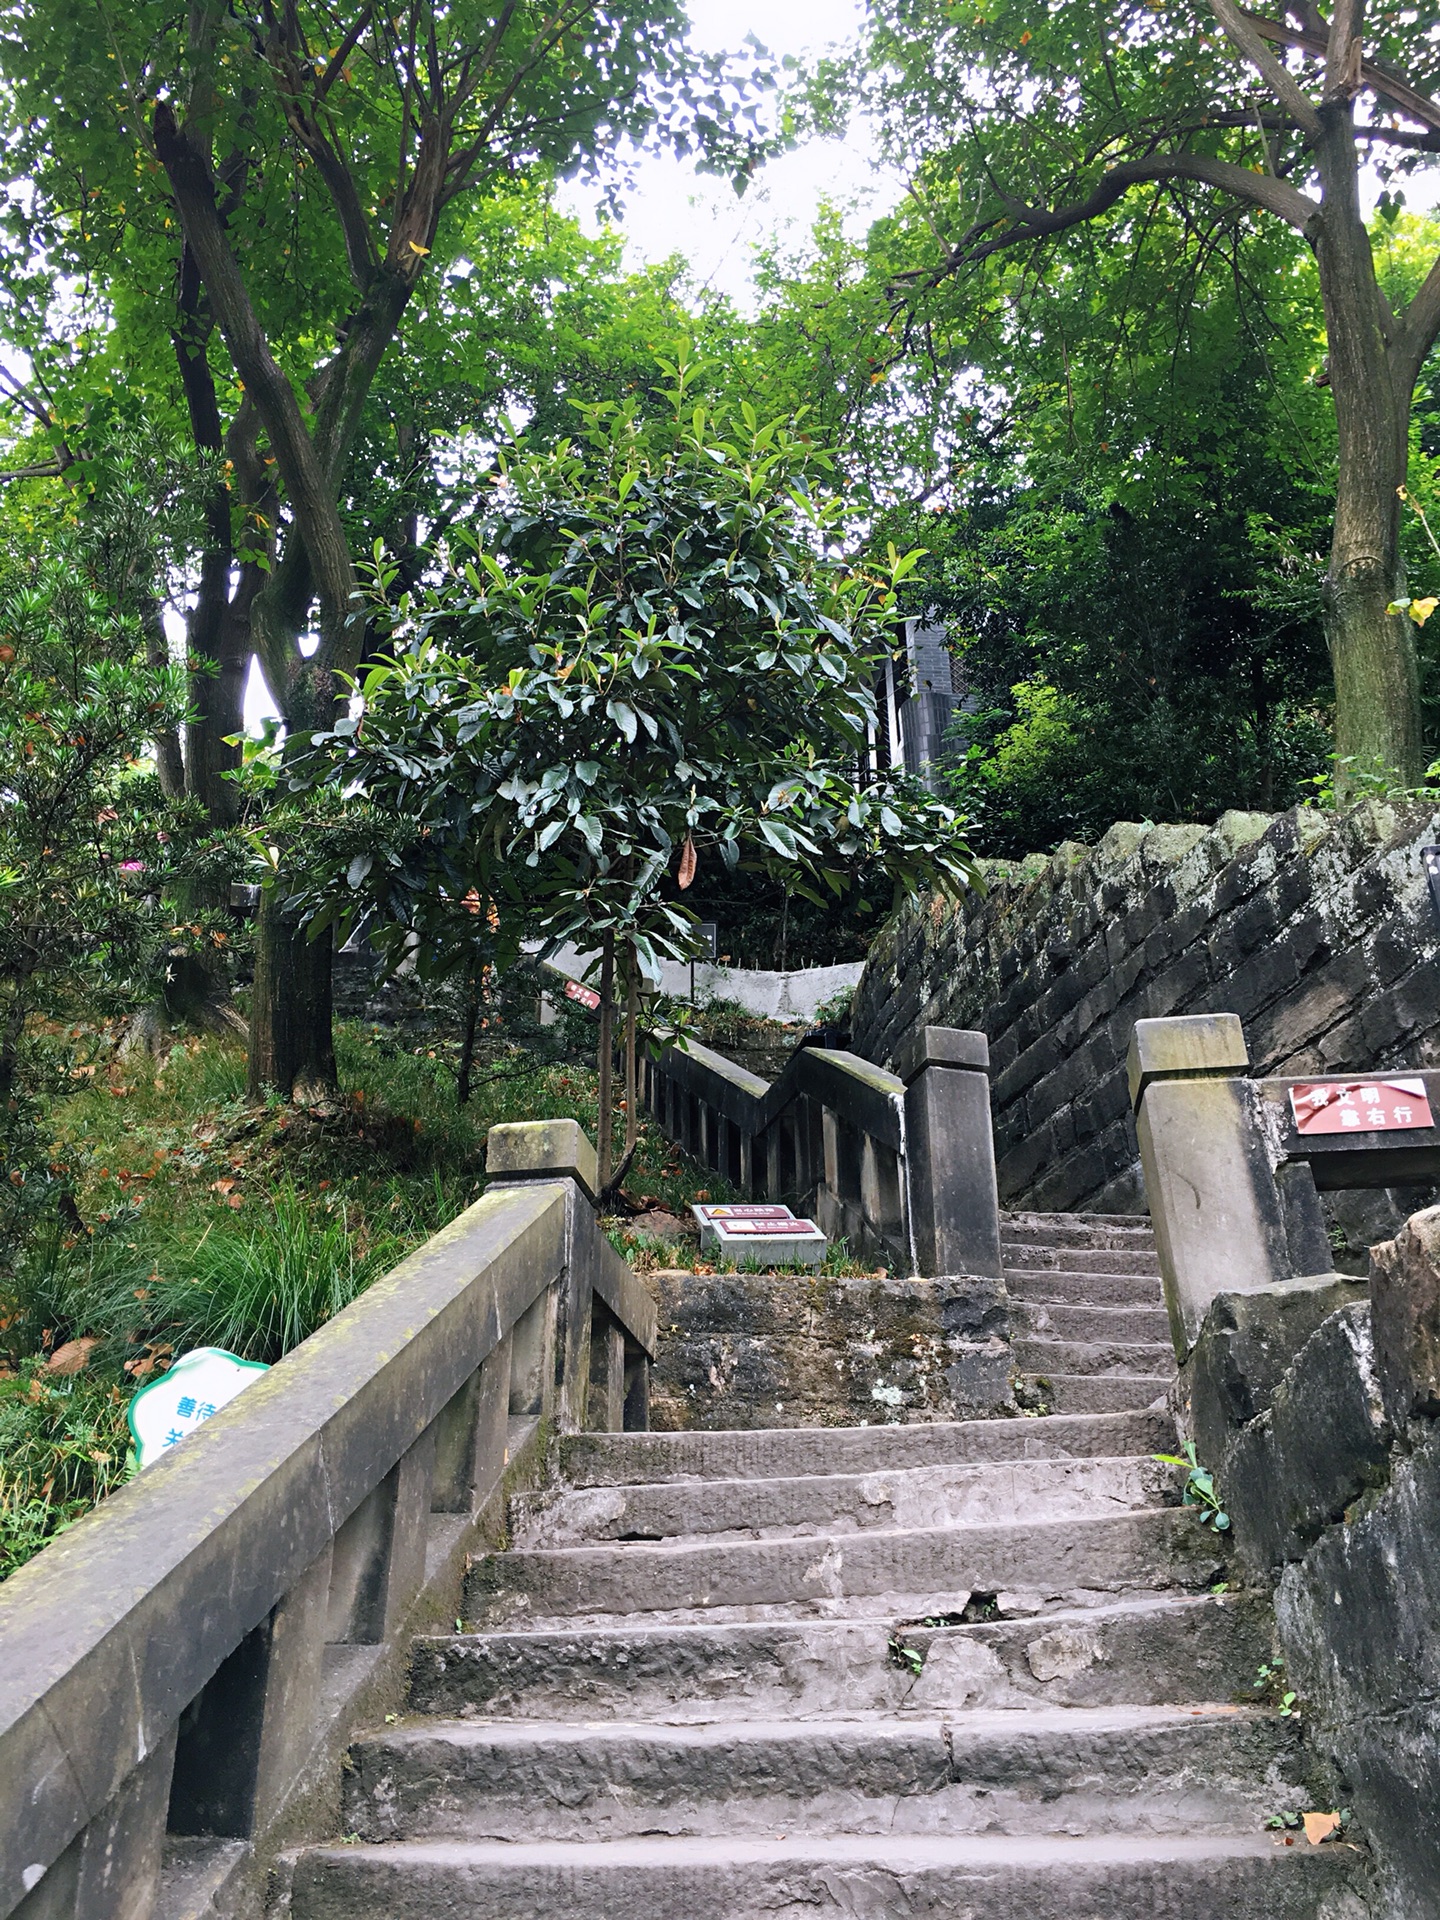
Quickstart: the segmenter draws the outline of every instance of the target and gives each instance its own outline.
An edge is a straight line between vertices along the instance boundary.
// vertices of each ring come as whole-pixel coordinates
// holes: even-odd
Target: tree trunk
[[[467,988],[457,1080],[457,1104],[466,1105],[471,1097],[475,1041],[480,1005],[480,981],[472,979]]]
[[[242,748],[228,743],[244,730],[244,694],[249,658],[248,606],[226,603],[220,619],[212,658],[218,671],[192,675],[191,702],[194,716],[186,727],[186,779],[188,792],[202,801],[211,827],[220,828],[234,823],[239,813],[239,793],[234,781],[224,777],[240,767]]]
[[[328,930],[314,939],[278,911],[287,884],[283,876],[263,892],[256,930],[256,959],[251,1001],[248,1089],[253,1100],[268,1086],[303,1104],[332,1096],[338,1084],[333,1039],[332,939]],[[283,718],[292,741],[301,729],[325,728],[333,723],[335,702],[333,675],[296,656],[298,670],[286,690]]]
[[[614,935],[607,932],[603,938],[600,983],[598,1062],[597,1171],[598,1189],[602,1192],[609,1183],[612,1164],[614,973]]]
[[[263,892],[256,927],[256,956],[250,1020],[248,1094],[252,1102],[263,1098],[267,1088],[306,1104],[331,1097],[337,1084],[332,1027],[331,937],[328,928],[314,941],[282,910],[283,882]]]
[[[185,774],[179,735],[174,729],[166,728],[155,736],[156,764],[162,791],[168,800],[183,798],[185,791]],[[159,603],[148,591],[142,598],[141,619],[145,637],[147,664],[154,670],[169,665],[169,650]]]
[[[637,958],[634,945],[629,943],[626,951],[627,973],[625,1050],[625,1081],[626,1123],[624,1139],[624,1150],[627,1161],[633,1154],[639,1135],[638,1084],[638,1035],[639,991]]]
[[[1407,615],[1385,610],[1405,592],[1400,546],[1400,490],[1406,481],[1410,395],[1391,360],[1391,321],[1376,279],[1370,240],[1361,215],[1352,116],[1348,105],[1330,104],[1321,110],[1327,130],[1319,155],[1326,196],[1314,238],[1326,321],[1331,390],[1336,412],[1338,455],[1336,509],[1326,590],[1325,626],[1336,690],[1336,789],[1343,795],[1369,774],[1416,783],[1425,766],[1414,628]]]

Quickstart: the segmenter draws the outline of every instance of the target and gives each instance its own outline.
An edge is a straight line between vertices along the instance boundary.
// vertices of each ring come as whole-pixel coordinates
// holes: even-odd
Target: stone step
[[[1170,1343],[1170,1319],[1162,1306],[1083,1305],[1016,1299],[1012,1301],[1013,1327],[1017,1336],[1029,1338],[1037,1335],[1069,1341],[1108,1343],[1133,1342],[1165,1345]]]
[[[1269,1596],[1252,1593],[1138,1598],[1083,1608],[1049,1606],[1044,1595],[1001,1592],[971,1602],[985,1618],[970,1624],[926,1626],[922,1620],[897,1627],[888,1619],[779,1620],[756,1623],[673,1626],[643,1623],[542,1631],[422,1637],[415,1641],[410,1699],[413,1710],[450,1717],[622,1719],[654,1715],[675,1723],[752,1714],[808,1714],[929,1708],[1179,1704],[1232,1698],[1273,1652]],[[901,1645],[921,1660],[919,1673]]]
[[[652,1834],[766,1836],[796,1825],[827,1833],[911,1833],[1218,1832],[1255,1826],[1304,1791],[1297,1770],[1298,1728],[1266,1710],[1230,1707],[1034,1708],[1026,1712],[981,1710],[934,1716],[717,1721],[680,1727],[630,1721],[600,1727],[431,1721],[376,1732],[351,1745],[344,1786],[342,1825],[369,1843],[422,1838],[597,1840]]]
[[[881,1471],[987,1461],[1142,1454],[1175,1450],[1175,1428],[1168,1416],[1146,1414],[1037,1421],[1025,1418],[848,1427],[590,1434],[561,1437],[558,1457],[564,1479],[574,1487],[591,1487],[685,1480],[748,1480]]]
[[[1158,1285],[1160,1277],[1159,1257],[1147,1250],[1090,1248],[1082,1245],[1001,1241],[1001,1264],[1007,1274],[1012,1268],[1030,1271],[1055,1269],[1087,1273],[1130,1274],[1153,1278]]]
[[[1024,1335],[1014,1339],[1014,1361],[1019,1371],[1052,1377],[1061,1374],[1156,1376],[1174,1368],[1174,1350],[1170,1340],[1144,1342],[1072,1340]]]
[[[1163,1306],[1163,1288],[1159,1277],[1145,1275],[1077,1273],[1059,1269],[1042,1270],[1011,1268],[1006,1271],[1005,1284],[1013,1300],[1066,1302],[1077,1305],[1116,1305]]]
[[[1154,1229],[1146,1216],[1111,1216],[1001,1212],[999,1219],[1001,1240],[1047,1245],[1154,1249],[1155,1243]]]
[[[294,1920],[525,1920],[576,1920],[577,1914],[615,1920],[738,1920],[844,1917],[849,1920],[1017,1920],[1271,1920],[1359,1920],[1364,1908],[1338,1905],[1360,1856],[1346,1846],[1285,1846],[1271,1834],[1068,1837],[811,1835],[780,1830],[774,1838],[640,1838],[614,1842],[418,1842],[307,1848],[294,1863],[290,1895]]]
[[[1095,1590],[1209,1586],[1224,1555],[1190,1510],[1163,1508],[1111,1517],[933,1529],[885,1530],[842,1536],[677,1545],[647,1543],[547,1550],[531,1549],[488,1555],[471,1570],[466,1587],[466,1617],[488,1625],[515,1624],[518,1620],[838,1602],[850,1596],[924,1596],[937,1612],[964,1606],[971,1592]]]
[[[1165,1403],[1175,1383],[1173,1366],[1169,1374],[1149,1376],[1129,1375],[1052,1374],[1023,1376],[1037,1389],[1049,1415],[1114,1414],[1125,1411],[1154,1410]]]
[[[1174,1472],[1145,1456],[1017,1461],[874,1471],[868,1474],[656,1483],[573,1490],[518,1497],[511,1502],[512,1541],[516,1546],[565,1547],[604,1541],[664,1540],[701,1536],[773,1538],[789,1535],[1011,1522],[1022,1515],[1027,1522],[1128,1511],[1167,1504],[1174,1482]]]
[[[1092,1211],[1049,1211],[1030,1209],[1002,1209],[998,1215],[1003,1223],[1020,1223],[1048,1231],[1073,1227],[1154,1233],[1149,1213],[1111,1213]]]

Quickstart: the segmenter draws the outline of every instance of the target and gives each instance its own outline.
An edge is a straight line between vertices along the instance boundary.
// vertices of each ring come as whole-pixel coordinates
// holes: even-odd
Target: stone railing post
[[[598,1155],[584,1128],[572,1118],[500,1124],[491,1128],[487,1137],[487,1182],[492,1187],[535,1181],[570,1182],[570,1266],[557,1301],[535,1304],[541,1311],[516,1326],[509,1342],[501,1419],[527,1408],[546,1409],[546,1380],[555,1373],[554,1355],[560,1354],[558,1404],[551,1408],[561,1430],[574,1431],[584,1428],[589,1369],[588,1346],[591,1331],[593,1275],[582,1251],[589,1237],[575,1233],[577,1208],[591,1214],[598,1191]]]
[[[998,1201],[988,1079],[988,1043],[984,1033],[926,1025],[913,1034],[896,1061],[896,1074],[905,1084],[905,1147],[910,1225],[918,1274],[924,1275],[967,1274],[998,1278],[1001,1273]]]
[[[331,1603],[332,1552],[327,1549],[259,1626],[246,1636],[181,1717],[169,1806],[170,1831],[185,1835],[248,1839],[271,1824],[294,1788],[315,1743],[315,1717],[320,1701],[325,1643]]]
[[[1136,1021],[1127,1061],[1129,1087],[1176,1353],[1182,1363],[1193,1349],[1208,1307],[1218,1293],[1253,1293],[1293,1277],[1284,1207],[1246,1073],[1249,1058],[1239,1017],[1226,1013]]]
[[[554,1418],[562,1431],[641,1429],[648,1424],[649,1369],[655,1341],[654,1305],[645,1289],[597,1229],[594,1213],[598,1190],[596,1149],[577,1121],[567,1119],[503,1124],[490,1129],[486,1150],[489,1186],[565,1181],[570,1187],[570,1260],[562,1285],[540,1296],[512,1330],[508,1414]],[[576,1230],[583,1213],[587,1230]]]

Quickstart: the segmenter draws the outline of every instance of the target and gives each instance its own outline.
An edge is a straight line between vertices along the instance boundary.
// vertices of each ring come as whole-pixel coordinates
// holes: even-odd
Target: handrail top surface
[[[830,1080],[832,1096],[837,1075],[840,1085],[853,1082],[857,1092],[889,1102],[904,1102],[905,1084],[900,1077],[847,1050],[798,1045],[774,1082],[767,1082],[723,1056],[693,1041],[684,1048],[670,1047],[662,1057],[661,1067],[682,1082],[693,1077],[685,1073],[686,1062],[700,1067],[699,1079],[708,1073],[722,1083],[718,1090],[754,1104],[754,1111],[745,1116],[749,1131],[760,1132],[793,1100],[806,1092],[830,1105],[826,1089],[814,1082]],[[895,1130],[888,1117],[881,1124],[887,1139]],[[732,1109],[729,1117],[737,1119],[741,1116]]]

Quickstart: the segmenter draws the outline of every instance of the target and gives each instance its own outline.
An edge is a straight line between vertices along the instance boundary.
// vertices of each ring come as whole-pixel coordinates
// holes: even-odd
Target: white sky
[[[631,265],[661,260],[678,251],[690,261],[697,283],[718,287],[744,304],[750,280],[750,249],[769,233],[789,228],[798,240],[809,229],[822,199],[855,204],[854,220],[861,227],[897,200],[904,183],[878,169],[867,127],[858,122],[847,139],[815,141],[769,164],[739,198],[728,183],[698,174],[673,158],[648,157],[639,165],[639,190],[628,199],[623,222]],[[693,41],[708,50],[738,49],[751,33],[775,56],[812,54],[851,38],[861,23],[859,0],[689,0]],[[563,195],[563,203],[593,231],[593,196],[573,186]]]

